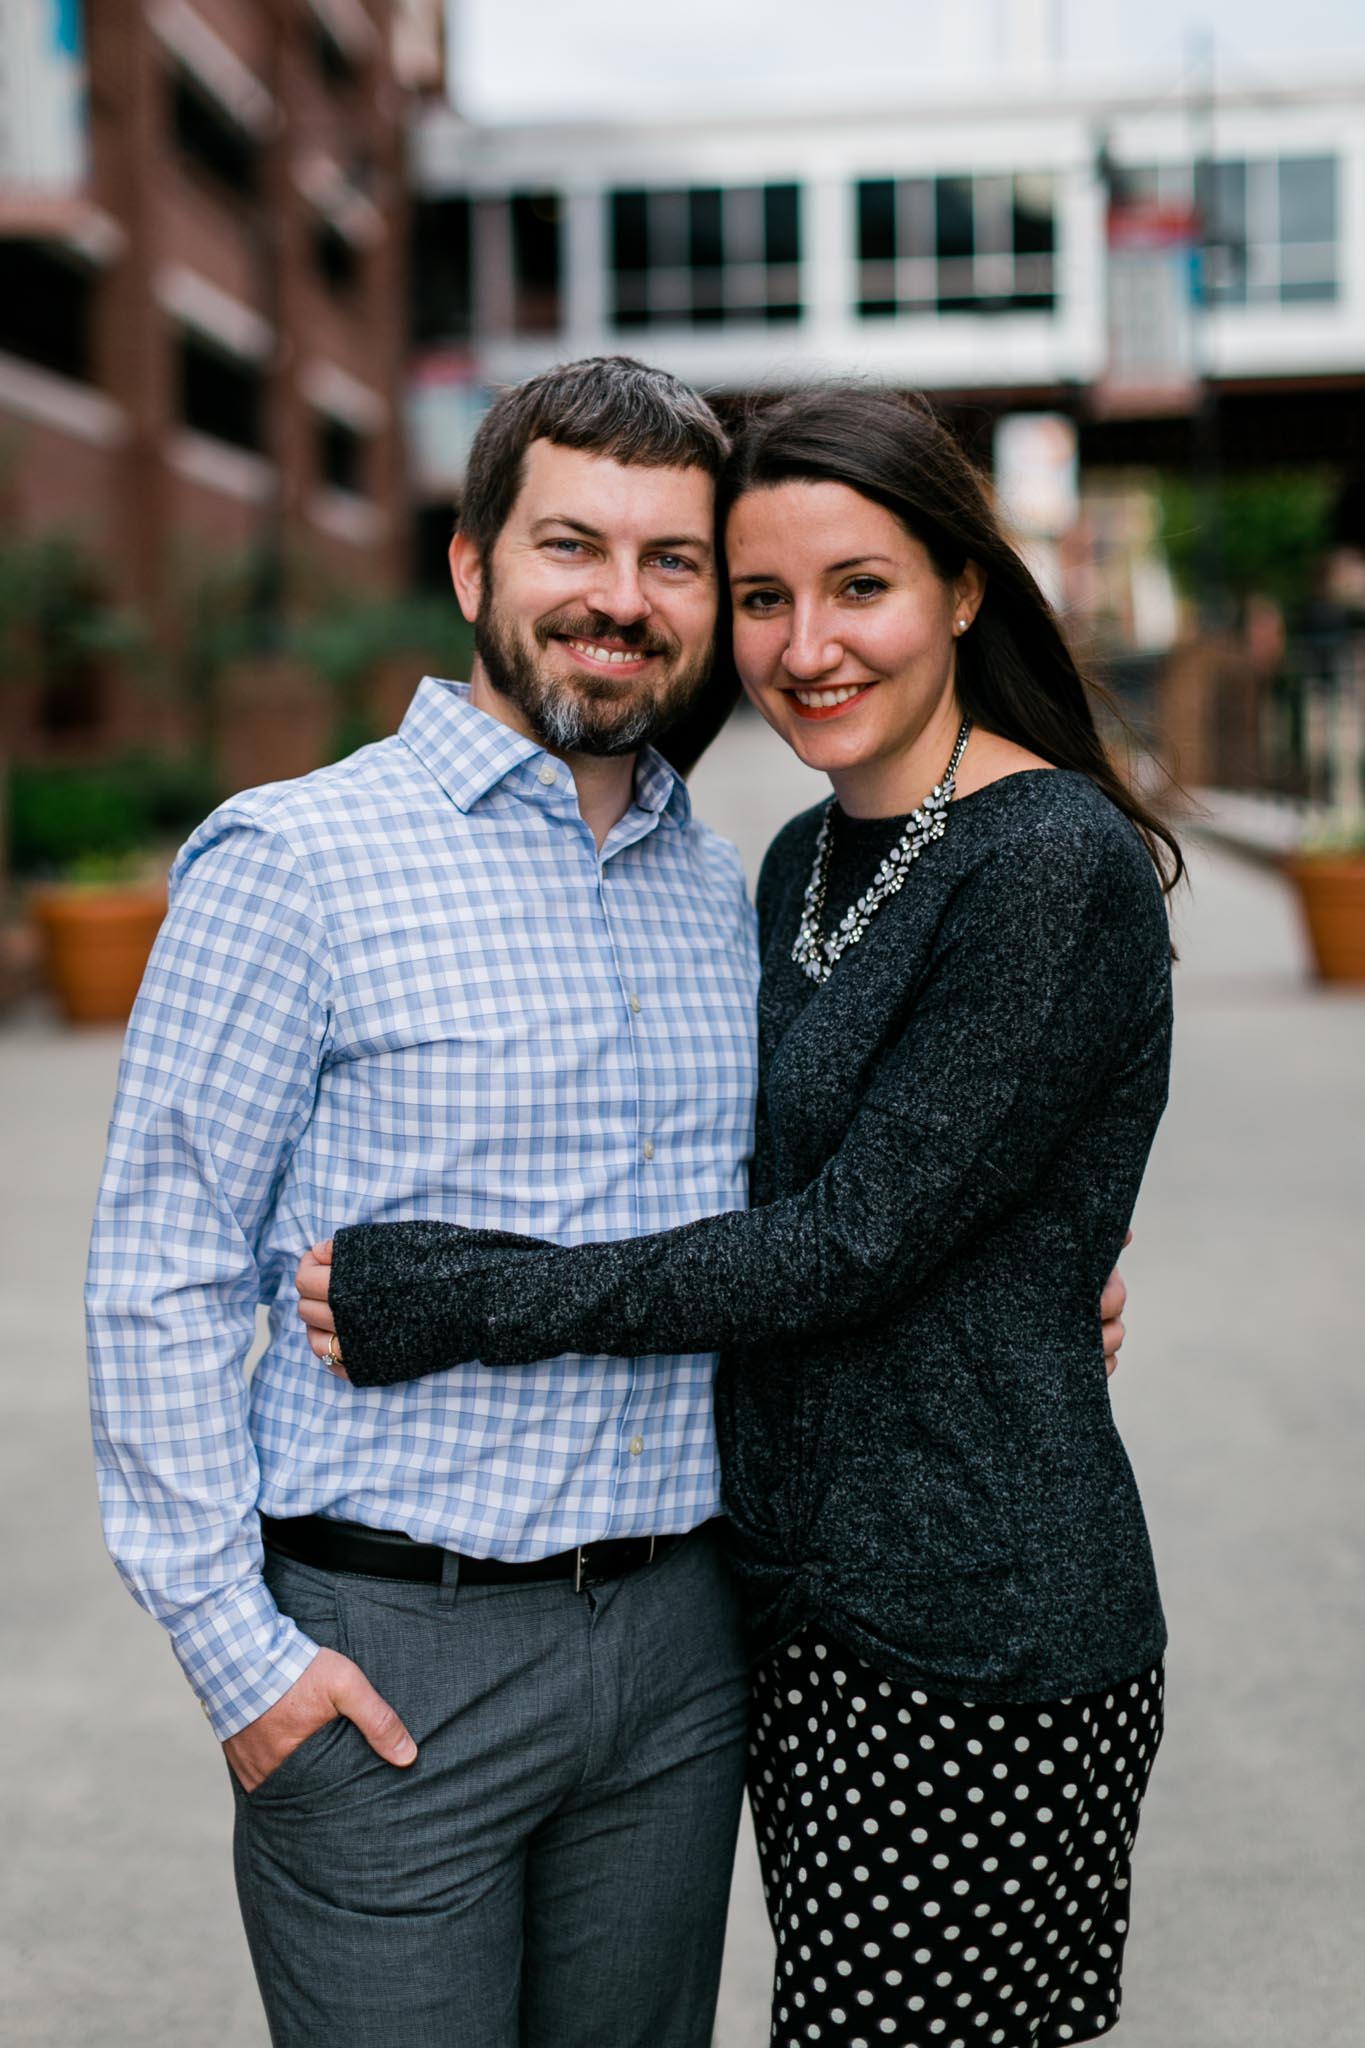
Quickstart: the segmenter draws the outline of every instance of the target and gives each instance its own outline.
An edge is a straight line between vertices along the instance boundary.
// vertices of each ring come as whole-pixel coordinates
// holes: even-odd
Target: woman
[[[983,485],[928,410],[870,390],[812,392],[777,403],[746,430],[721,491],[737,663],[747,694],[804,761],[829,773],[834,799],[783,829],[760,879],[762,1087],[750,1211],[627,1242],[570,1249],[428,1223],[340,1232],[330,1288],[336,1343],[359,1384],[417,1376],[461,1358],[505,1366],[560,1354],[724,1350],[717,1403],[733,1549],[759,1656],[752,1787],[765,1885],[778,1943],[773,2042],[1056,2043],[1093,2039],[1117,2018],[1129,1853],[1160,1730],[1164,1627],[1139,1499],[1109,1412],[1096,1301],[1118,1251],[1165,1098],[1170,1036],[1170,949],[1160,883],[1179,877],[1179,849],[1108,767],[1080,678],[1042,596],[998,531]],[[324,1304],[303,1304],[320,1354],[334,1326]]]

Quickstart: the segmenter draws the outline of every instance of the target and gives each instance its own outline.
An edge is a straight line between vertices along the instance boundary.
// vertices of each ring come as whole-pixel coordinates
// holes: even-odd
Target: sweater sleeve
[[[569,1248],[433,1223],[364,1226],[337,1233],[331,1298],[342,1350],[357,1385],[422,1376],[462,1359],[509,1366],[572,1352],[647,1355],[814,1339],[874,1320],[978,1232],[1009,1211],[1038,1177],[1135,1045],[1156,1043],[1153,1025],[1169,1000],[1168,950],[1153,877],[1118,833],[1084,814],[999,849],[958,888],[903,1034],[888,1049],[836,1152],[802,1191],[751,1211],[719,1215],[648,1237]]]

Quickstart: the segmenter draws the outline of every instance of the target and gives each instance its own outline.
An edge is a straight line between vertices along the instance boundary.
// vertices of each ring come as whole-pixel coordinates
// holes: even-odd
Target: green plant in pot
[[[138,858],[132,811],[122,793],[97,771],[70,771],[65,789],[59,769],[51,771],[46,820],[68,839],[59,857],[41,863],[53,877],[34,890],[28,902],[54,991],[67,1018],[83,1022],[118,1022],[128,1015],[165,903],[164,877]],[[11,744],[20,721],[17,705],[29,711],[36,701],[42,723],[50,729],[79,723],[109,663],[138,657],[144,668],[150,649],[134,614],[108,600],[97,569],[77,540],[60,532],[8,541],[0,551],[0,670],[9,680],[4,722]],[[43,816],[43,798],[33,799],[44,770],[10,769],[5,761],[5,840],[7,852]]]
[[[1287,870],[1296,890],[1319,978],[1327,981],[1365,985],[1365,808],[1342,809],[1322,823],[1287,862]]]

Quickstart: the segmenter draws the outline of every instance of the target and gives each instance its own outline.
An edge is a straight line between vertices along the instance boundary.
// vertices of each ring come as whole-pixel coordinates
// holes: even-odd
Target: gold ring
[[[336,1348],[336,1332],[329,1333],[326,1354],[326,1359],[329,1364],[336,1366],[343,1363],[340,1353]]]

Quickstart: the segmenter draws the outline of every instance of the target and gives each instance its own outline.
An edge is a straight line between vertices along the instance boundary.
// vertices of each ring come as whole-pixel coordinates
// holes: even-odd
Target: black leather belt
[[[569,1579],[575,1589],[619,1577],[666,1555],[685,1539],[679,1535],[598,1541],[525,1563],[467,1556],[417,1542],[400,1533],[383,1531],[315,1515],[278,1519],[260,1515],[263,1539],[269,1549],[293,1560],[325,1569],[366,1576],[439,1584],[453,1563],[461,1584],[517,1584]]]

